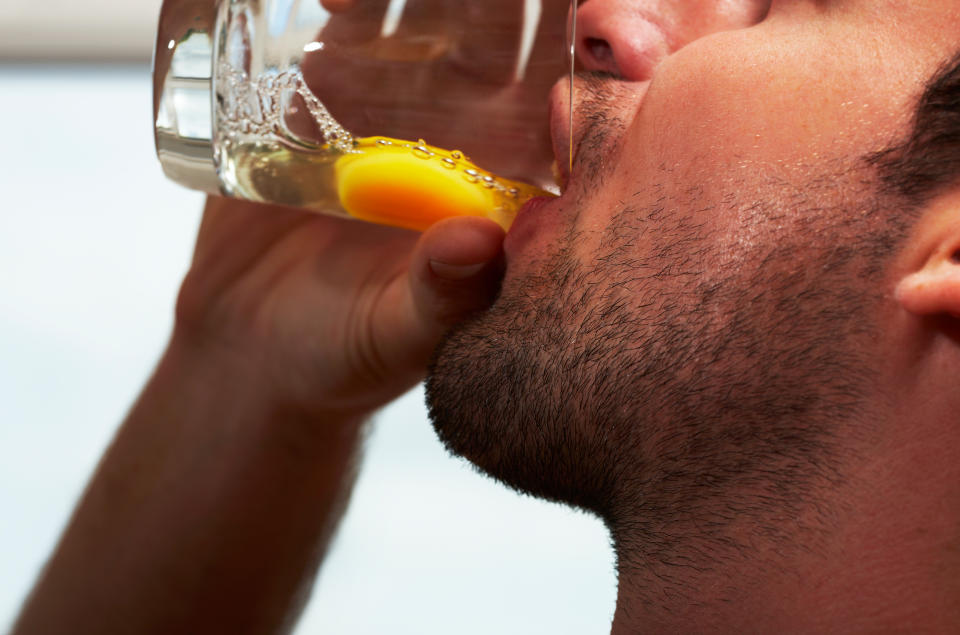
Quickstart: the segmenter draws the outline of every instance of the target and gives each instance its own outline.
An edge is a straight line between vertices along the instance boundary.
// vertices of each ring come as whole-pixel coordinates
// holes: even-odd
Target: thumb
[[[401,296],[395,304],[399,312],[378,312],[378,316],[392,323],[374,324],[374,331],[384,335],[376,338],[382,347],[380,352],[388,366],[415,368],[418,375],[422,375],[433,351],[449,328],[469,315],[489,307],[498,292],[503,273],[502,243],[505,233],[500,226],[488,219],[477,217],[457,217],[444,220],[431,227],[420,238],[410,257],[406,281],[400,280],[393,291]]]
[[[426,232],[414,252],[409,269],[411,292],[416,311],[428,327],[434,329],[438,338],[447,328],[470,314],[489,307],[498,291],[503,274],[503,258],[502,247],[504,232],[500,226],[487,219],[476,217],[460,217],[439,223]]]

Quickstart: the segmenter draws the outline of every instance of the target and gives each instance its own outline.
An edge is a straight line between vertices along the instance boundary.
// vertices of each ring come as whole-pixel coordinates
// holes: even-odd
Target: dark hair
[[[877,168],[883,191],[906,200],[913,208],[918,209],[944,188],[960,180],[960,52],[955,57],[943,65],[928,81],[916,108],[911,132],[905,140],[869,157],[867,161]]]

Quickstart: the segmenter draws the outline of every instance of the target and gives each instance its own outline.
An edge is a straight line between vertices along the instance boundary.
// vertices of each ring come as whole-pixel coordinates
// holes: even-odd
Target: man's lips
[[[561,78],[552,88],[549,101],[549,120],[552,144],[555,158],[554,164],[555,176],[562,193],[568,187],[570,178],[570,122],[569,111],[570,97],[569,82]],[[549,213],[543,209],[558,201],[556,197],[534,197],[527,201],[519,211],[511,226],[504,243],[504,250],[508,260],[517,255],[522,246],[531,241],[541,225],[549,219]]]
[[[566,189],[570,176],[571,138],[570,106],[571,100],[569,81],[565,79],[561,79],[556,82],[551,91],[549,101],[549,114],[551,137],[555,161],[555,166],[561,191]]]
[[[512,258],[516,256],[522,247],[533,239],[539,228],[544,222],[544,217],[549,215],[544,211],[550,204],[560,200],[554,197],[543,196],[530,198],[521,208],[513,222],[507,234],[503,244],[508,263]]]

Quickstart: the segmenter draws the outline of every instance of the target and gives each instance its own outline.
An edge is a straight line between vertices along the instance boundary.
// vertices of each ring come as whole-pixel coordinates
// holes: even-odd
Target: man
[[[610,526],[618,554],[619,592],[613,632],[952,632],[960,625],[960,390],[960,180],[960,3],[953,0],[809,0],[703,3],[589,0],[581,5],[578,45],[588,71],[578,80],[574,165],[562,199],[524,210],[506,239],[491,225],[471,218],[442,223],[417,240],[406,234],[215,199],[208,204],[192,269],[183,286],[171,346],[104,460],[15,632],[98,631],[273,631],[292,623],[349,490],[357,438],[365,416],[418,380],[438,341],[426,388],[434,425],[447,445],[510,486],[593,510]],[[561,156],[566,135],[559,116],[554,126]],[[566,95],[559,88],[553,110],[562,113]]]

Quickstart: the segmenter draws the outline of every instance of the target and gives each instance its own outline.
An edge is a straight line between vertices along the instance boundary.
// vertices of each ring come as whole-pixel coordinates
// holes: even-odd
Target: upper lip
[[[549,104],[551,137],[554,155],[561,182],[561,190],[565,190],[570,178],[571,135],[570,124],[570,97],[569,82],[561,79],[554,86],[550,94]]]

